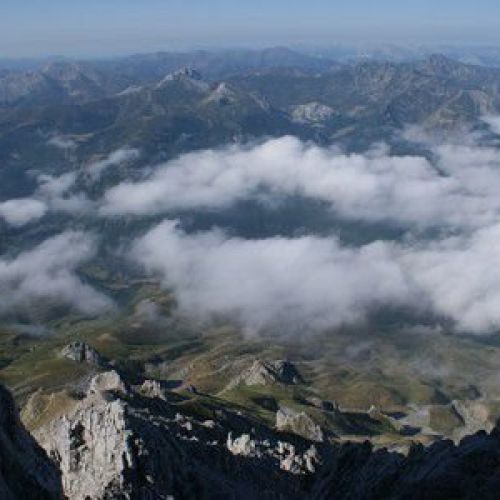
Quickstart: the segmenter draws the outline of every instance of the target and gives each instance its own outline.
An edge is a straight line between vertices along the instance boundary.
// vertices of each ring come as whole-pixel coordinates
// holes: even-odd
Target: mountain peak
[[[194,69],[189,67],[185,67],[180,69],[173,72],[167,74],[156,86],[157,90],[173,82],[179,82],[185,84],[187,84],[191,87],[193,87],[198,90],[205,91],[209,90],[209,85],[205,82],[203,80],[201,73]]]
[[[195,68],[185,67],[168,74],[164,79],[166,81],[179,80],[188,79],[197,81],[201,81],[203,79],[201,73],[196,70]]]

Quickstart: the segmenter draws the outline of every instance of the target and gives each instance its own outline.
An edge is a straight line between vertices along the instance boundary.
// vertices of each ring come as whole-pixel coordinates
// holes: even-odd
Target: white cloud
[[[400,257],[401,264],[414,285],[424,292],[436,312],[455,321],[458,330],[488,333],[500,329],[500,285],[495,270],[500,268],[500,223],[486,228],[481,229],[469,236],[457,236],[404,249]]]
[[[149,179],[139,182],[124,182],[110,189],[105,195],[101,212],[105,215],[162,213],[179,209],[198,209],[228,206],[238,200],[254,197],[262,189],[269,195],[299,195],[328,202],[338,215],[345,218],[369,221],[394,221],[400,224],[426,227],[442,225],[452,227],[474,227],[495,221],[500,211],[500,199],[493,188],[500,185],[500,154],[494,149],[477,146],[446,146],[435,148],[437,167],[421,156],[390,156],[385,148],[377,148],[364,154],[343,154],[334,149],[322,148],[291,137],[284,137],[250,148],[235,146],[223,149],[190,153],[159,167]]]
[[[84,193],[78,193],[69,195],[68,191],[74,186],[77,176],[76,172],[71,172],[57,176],[53,176],[45,174],[38,176],[38,180],[39,186],[30,198],[11,199],[4,202],[0,202],[0,218],[3,218],[9,225],[19,227],[35,221],[41,218],[50,211],[55,212],[78,213],[89,211],[94,207],[92,201],[88,199]]]
[[[369,310],[379,304],[401,304],[407,302],[412,291],[394,256],[392,245],[377,243],[359,249],[343,248],[336,239],[309,237],[290,239],[277,237],[263,240],[247,240],[228,237],[219,231],[188,235],[177,228],[175,221],[165,221],[135,243],[132,256],[150,271],[160,275],[165,286],[173,289],[182,309],[189,315],[200,315],[204,317],[221,314],[231,315],[251,330],[284,325],[289,329],[297,330],[326,328],[362,319]]]
[[[488,124],[492,132],[496,134],[500,135],[500,117],[498,116],[491,115],[483,117],[483,121],[487,124]]]
[[[183,232],[174,221],[166,220],[136,241],[131,255],[150,272],[159,275],[165,287],[174,290],[182,311],[188,314],[208,318],[214,315],[229,315],[254,332],[262,328],[306,333],[310,329],[322,329],[363,320],[369,312],[382,306],[403,306],[448,319],[462,332],[487,333],[500,329],[500,285],[494,270],[500,267],[500,224],[474,232],[471,236],[450,237],[435,241],[414,243],[375,242],[358,248],[342,246],[336,238],[303,237],[248,240],[230,237],[218,230],[190,235]]]
[[[76,274],[77,267],[92,258],[96,252],[96,241],[91,235],[81,232],[68,231],[43,242],[31,250],[24,252],[13,258],[0,258],[0,315],[12,315],[20,312],[26,314],[36,313],[56,306],[65,305],[85,314],[95,314],[106,310],[112,307],[112,301],[108,298],[81,281]]]
[[[7,224],[17,227],[22,226],[39,219],[44,216],[48,209],[47,205],[42,201],[29,198],[21,198],[17,199],[13,199],[0,203],[0,218],[3,218]]]
[[[93,204],[84,193],[67,194],[75,184],[77,177],[77,172],[69,172],[58,176],[54,176],[43,174],[38,177],[39,186],[33,197],[43,200],[48,206],[51,211],[73,213],[88,211],[92,210]]]

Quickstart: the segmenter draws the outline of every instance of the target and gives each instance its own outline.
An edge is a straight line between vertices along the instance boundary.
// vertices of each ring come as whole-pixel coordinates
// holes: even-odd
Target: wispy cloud
[[[25,316],[36,315],[63,305],[84,314],[98,314],[113,307],[111,300],[80,280],[76,273],[78,267],[93,257],[97,250],[97,242],[92,235],[82,232],[67,231],[43,242],[31,250],[21,253],[16,258],[0,258],[0,316],[13,316],[20,314]]]
[[[121,148],[111,153],[106,157],[100,160],[93,162],[86,166],[86,172],[95,180],[99,178],[103,173],[103,172],[111,167],[120,165],[137,159],[140,155],[140,151],[137,149],[124,147],[126,148]]]

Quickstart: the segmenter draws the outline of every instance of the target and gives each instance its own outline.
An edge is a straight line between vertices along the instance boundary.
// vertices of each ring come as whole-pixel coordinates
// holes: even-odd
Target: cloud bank
[[[454,145],[435,147],[435,165],[422,156],[391,156],[386,147],[378,147],[364,154],[343,154],[335,149],[318,147],[291,137],[284,137],[250,148],[235,146],[223,149],[197,152],[184,155],[158,168],[150,178],[140,182],[125,182],[107,190],[100,212],[106,215],[134,214],[139,215],[166,213],[170,210],[224,208],[239,200],[251,198],[263,192],[269,197],[287,195],[299,195],[329,203],[336,214],[347,219],[378,222],[391,221],[405,226],[430,227],[475,227],[494,222],[500,213],[500,199],[496,194],[500,185],[500,156],[495,149],[476,145]]]
[[[304,237],[249,240],[231,237],[218,230],[188,235],[182,231],[176,221],[166,220],[134,243],[132,257],[149,271],[161,277],[164,286],[174,290],[182,310],[188,314],[197,314],[202,318],[221,315],[233,317],[250,330],[285,328],[289,331],[319,330],[364,320],[369,313],[383,307],[408,307],[430,315],[448,318],[460,332],[494,332],[500,325],[500,283],[492,271],[500,266],[500,225],[482,229],[466,237],[450,237],[423,243],[376,242],[359,247],[344,247],[337,238]]]
[[[91,235],[81,232],[68,231],[43,242],[31,250],[21,253],[16,258],[0,258],[0,316],[11,316],[17,313],[37,315],[53,308],[63,305],[83,314],[92,315],[109,310],[112,306],[111,300],[80,280],[76,273],[76,269],[96,254],[96,241]]]
[[[304,236],[295,238],[278,237],[248,240],[232,237],[220,230],[188,234],[174,221],[167,219],[133,243],[131,257],[153,274],[159,276],[165,287],[175,291],[181,310],[191,316],[195,314],[202,318],[225,316],[235,319],[250,331],[271,330],[305,331],[309,329],[319,330],[364,320],[373,312],[385,307],[403,307],[449,322],[460,332],[488,333],[500,330],[500,287],[493,272],[500,264],[500,153],[472,136],[458,144],[429,144],[432,161],[422,156],[393,156],[386,146],[377,146],[363,154],[345,154],[334,148],[322,148],[288,136],[250,147],[235,146],[186,154],[152,170],[150,177],[140,182],[124,182],[108,190],[101,201],[91,203],[83,195],[71,194],[77,174],[72,172],[59,177],[41,176],[35,198],[50,210],[77,211],[79,206],[106,216],[129,214],[140,216],[182,210],[224,209],[239,201],[251,198],[268,199],[299,195],[327,203],[338,216],[353,221],[395,223],[408,230],[402,241],[377,241],[357,247],[344,245],[337,237]],[[94,168],[96,178],[109,166],[133,159],[139,153],[124,148],[111,154]],[[35,208],[32,213],[19,211],[19,223],[36,218]],[[439,229],[422,233],[413,229]],[[496,122],[489,120],[492,131]]]

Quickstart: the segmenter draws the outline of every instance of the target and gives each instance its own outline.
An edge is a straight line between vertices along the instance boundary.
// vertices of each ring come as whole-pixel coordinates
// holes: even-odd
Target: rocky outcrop
[[[246,370],[230,382],[226,389],[230,389],[240,384],[244,384],[249,386],[256,385],[269,385],[278,383],[290,385],[302,383],[303,379],[295,366],[290,362],[285,360],[267,361],[255,360],[249,369]]]
[[[127,386],[120,376],[114,369],[110,371],[98,374],[91,379],[89,390],[89,394],[103,392],[115,392],[124,395],[128,395],[128,390]]]
[[[462,420],[464,425],[463,428],[458,428],[456,431],[460,438],[482,430],[491,431],[494,427],[496,418],[487,402],[479,401],[463,400],[465,401],[452,401],[452,407]]]
[[[311,441],[322,442],[324,438],[323,433],[319,425],[314,422],[309,415],[304,412],[298,412],[290,408],[282,407],[276,412],[276,429],[281,432],[289,432],[303,437]]]
[[[103,367],[107,365],[106,361],[95,349],[85,342],[79,341],[73,341],[61,350],[61,356],[72,361],[82,363],[86,363],[100,367]]]
[[[18,413],[11,395],[4,387],[0,385],[0,498],[4,500],[33,499],[58,499],[63,497],[60,473],[47,456],[45,452],[24,428],[19,419]]]
[[[166,390],[158,383],[147,381],[137,388],[128,386],[115,371],[98,374],[91,382],[86,395],[69,413],[36,430],[36,437],[62,471],[62,478],[65,494],[72,499],[79,500],[110,498],[185,498],[272,498],[280,497],[297,498],[304,494],[302,477],[316,470],[320,455],[305,440],[281,444],[271,430],[257,430],[256,422],[247,422],[244,417],[219,410],[217,420],[197,419],[179,412],[179,408],[167,401]],[[232,439],[230,432],[240,435],[236,440]]]
[[[330,119],[336,115],[335,110],[328,106],[317,102],[309,102],[311,103],[297,105],[292,107],[291,111],[292,121],[303,124],[320,124]]]
[[[304,452],[298,453],[294,445],[290,443],[279,441],[274,445],[268,440],[259,441],[251,438],[250,434],[244,434],[234,439],[232,437],[232,433],[229,433],[227,441],[227,449],[234,455],[238,455],[248,457],[254,457],[261,459],[264,457],[270,457],[279,461],[280,469],[284,470],[293,474],[301,474],[314,473],[320,462],[319,454],[313,444]]]

